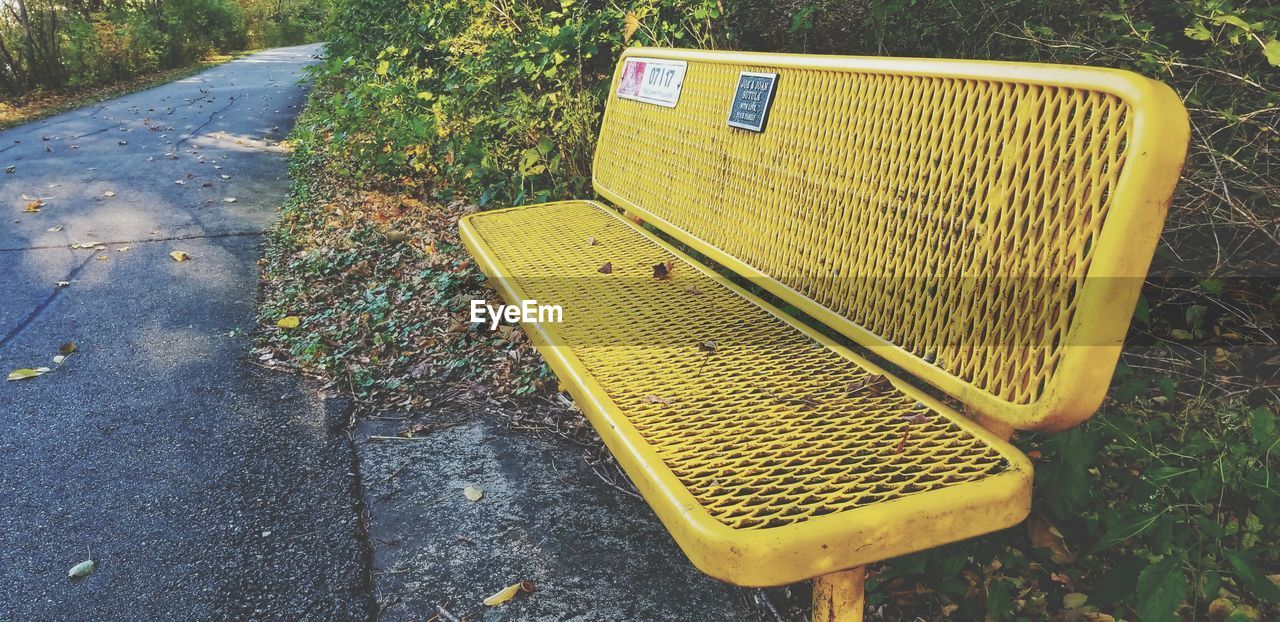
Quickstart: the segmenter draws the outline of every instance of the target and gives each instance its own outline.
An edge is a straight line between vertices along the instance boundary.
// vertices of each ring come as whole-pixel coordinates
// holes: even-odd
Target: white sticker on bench
[[[679,99],[688,62],[646,58],[627,58],[617,89],[617,97],[675,108]]]

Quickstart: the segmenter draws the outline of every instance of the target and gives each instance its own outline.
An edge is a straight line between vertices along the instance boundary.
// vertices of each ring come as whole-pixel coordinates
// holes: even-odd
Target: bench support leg
[[[860,566],[853,569],[816,577],[813,581],[813,597],[812,622],[859,622],[863,621],[865,568]]]

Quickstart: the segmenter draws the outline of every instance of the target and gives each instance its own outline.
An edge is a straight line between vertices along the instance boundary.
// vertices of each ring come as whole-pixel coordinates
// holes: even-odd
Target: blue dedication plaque
[[[741,71],[727,122],[729,126],[761,133],[766,123],[768,113],[777,79],[777,73],[766,73]]]

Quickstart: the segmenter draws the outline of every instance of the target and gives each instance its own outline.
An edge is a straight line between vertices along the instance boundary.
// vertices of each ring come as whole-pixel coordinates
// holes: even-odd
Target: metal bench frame
[[[1030,462],[1005,442],[1015,430],[1059,431],[1091,417],[1105,395],[1184,158],[1189,129],[1185,110],[1174,92],[1157,82],[1119,70],[1023,63],[842,57],[631,48],[620,59],[601,132],[593,179],[596,191],[614,206],[575,201],[574,205],[611,212],[615,208],[756,285],[897,368],[912,380],[902,380],[744,290],[644,227],[618,217],[618,222],[717,283],[754,303],[868,373],[883,374],[901,391],[1000,451],[1010,464],[1005,473],[925,495],[857,509],[860,527],[822,520],[786,531],[789,538],[812,539],[805,546],[838,549],[843,568],[818,560],[790,559],[759,569],[788,547],[767,529],[734,530],[688,511],[696,502],[552,325],[525,324],[526,331],[694,564],[718,578],[742,585],[768,585],[814,577],[814,620],[861,620],[863,564],[941,543],[916,535],[931,520],[943,525],[942,541],[955,541],[1008,526],[1025,518],[1030,502]],[[912,269],[911,253],[952,230],[968,236],[964,252],[1003,258],[977,228],[1031,238],[1030,260],[1003,266],[1000,274],[1062,278],[1031,304],[1070,309],[1059,319],[1048,309],[1017,321],[1053,344],[1012,344],[1013,354],[973,353],[1009,344],[921,344],[958,327],[945,325],[953,311],[927,299],[914,300],[915,307],[941,315],[943,324],[898,331],[881,300],[866,300],[812,274],[833,262],[818,252],[805,263],[788,264],[785,250],[762,251],[764,268],[739,258],[753,244],[834,243],[830,229],[733,232],[733,220],[705,221],[699,210],[740,210],[745,218],[758,214],[728,177],[735,170],[716,154],[753,166],[762,140],[789,154],[818,153],[797,165],[808,175],[825,175],[820,192],[840,192],[831,160],[877,142],[850,143],[842,122],[858,135],[885,131],[868,106],[890,107],[923,97],[913,125],[897,135],[916,149],[896,152],[905,181],[868,200],[866,184],[860,201],[882,211],[855,223],[850,231],[909,251],[885,262]],[[459,222],[462,239],[504,298],[514,304],[533,297],[507,265],[514,248],[495,249],[484,224],[540,208],[533,206],[472,215]],[[687,62],[686,92],[673,107],[618,98],[617,87],[628,58]],[[778,73],[774,116],[761,134],[707,122],[727,109],[737,72]],[[936,223],[950,217],[942,207],[926,214],[930,200],[983,205],[997,224]],[[768,163],[752,168],[774,210],[787,209],[788,198]],[[894,208],[923,241],[857,229],[892,221]],[[686,134],[695,144],[688,163],[670,160],[669,147]],[[787,145],[787,129],[810,131],[817,125],[821,144]],[[1000,146],[945,146],[976,132],[1002,139]],[[962,404],[970,420],[910,383],[923,383]],[[951,283],[943,291],[959,300],[993,301]],[[984,367],[1012,359],[1030,371],[1017,376]],[[880,537],[866,556],[854,552],[850,536]],[[659,128],[667,142],[646,143],[636,132],[647,123]],[[1001,309],[1027,305],[1025,291],[1012,288]],[[955,156],[981,152],[991,165],[983,171]],[[840,88],[875,101],[832,99],[830,90]],[[979,328],[994,335],[1005,335],[998,316]],[[853,163],[873,173],[879,165],[863,156]],[[843,209],[842,199],[826,196],[822,205]],[[906,517],[896,533],[885,530],[898,516]],[[731,196],[715,196],[709,178]],[[811,114],[802,105],[808,100],[822,109]],[[952,503],[966,509],[947,520]],[[985,126],[963,115],[972,109]],[[943,135],[920,139],[919,130]],[[649,180],[631,185],[632,174]],[[972,187],[987,193],[975,200]]]

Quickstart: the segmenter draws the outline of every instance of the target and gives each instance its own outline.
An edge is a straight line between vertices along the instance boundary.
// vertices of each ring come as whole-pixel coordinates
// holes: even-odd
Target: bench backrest
[[[1018,63],[785,55],[632,48],[622,55],[610,94],[594,162],[594,186],[601,195],[721,265],[739,274],[974,410],[1018,429],[1063,430],[1093,415],[1105,394],[1183,162],[1189,133],[1185,108],[1168,87],[1132,73],[1108,69]],[[767,105],[762,132],[729,126],[731,105],[737,126],[758,124]]]

